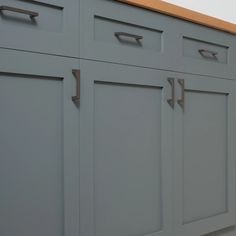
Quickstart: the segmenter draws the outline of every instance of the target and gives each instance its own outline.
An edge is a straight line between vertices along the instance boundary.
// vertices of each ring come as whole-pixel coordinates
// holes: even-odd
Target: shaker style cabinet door
[[[235,224],[235,158],[236,128],[235,124],[236,116],[235,103],[236,105],[236,90],[235,81],[195,76],[188,76],[179,74],[178,86],[178,106],[177,104],[174,120],[175,132],[174,141],[175,145],[174,152],[174,170],[175,228],[177,236],[199,236],[204,234],[222,229]]]
[[[71,67],[78,68],[78,60],[68,60],[47,56],[23,53],[8,52],[0,50],[0,112],[0,195],[0,236],[24,236],[28,235],[41,236],[73,236],[78,235],[78,153],[78,109],[70,99],[73,92],[72,84],[75,80],[71,72]]]
[[[171,87],[164,75],[160,72],[153,70],[95,62],[81,62],[81,92],[80,117],[80,236],[134,236],[138,235],[147,236],[167,236],[172,235],[171,217],[172,213],[171,192],[172,177],[171,164],[171,119],[172,109],[166,100],[171,97]]]
[[[79,57],[79,27],[77,26],[79,21],[79,0],[40,0],[36,1],[22,0],[1,0],[0,5],[0,26],[1,30],[0,45],[1,48],[8,48],[51,54],[70,56]]]

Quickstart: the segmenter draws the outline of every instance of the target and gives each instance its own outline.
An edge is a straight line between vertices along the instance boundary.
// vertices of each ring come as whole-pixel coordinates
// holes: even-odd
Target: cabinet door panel
[[[161,198],[161,136],[161,119],[160,115],[161,105],[161,89],[139,87],[111,84],[95,84],[94,95],[95,100],[94,147],[95,203],[96,235],[100,236],[105,235],[132,235],[145,234],[161,230],[161,219],[162,215]]]
[[[73,77],[70,68],[67,63],[63,64],[55,58],[21,54],[22,64],[16,64],[17,53],[0,54],[6,56],[1,59],[4,70],[0,67],[0,108],[1,112],[0,121],[0,186],[1,190],[0,199],[0,235],[5,236],[25,235],[46,236],[70,236],[78,234],[78,189],[77,185],[78,165],[78,129],[76,129],[78,120],[77,109],[71,100],[71,88]],[[11,70],[7,69],[7,59],[11,60]],[[27,68],[32,61],[35,63],[35,67]],[[71,60],[72,65],[77,63]]]
[[[176,221],[181,235],[188,235],[191,233],[197,236],[224,228],[234,224],[235,218],[235,199],[234,174],[235,170],[234,163],[234,150],[232,145],[235,141],[235,127],[233,123],[235,116],[235,112],[233,108],[235,101],[234,82],[225,80],[204,79],[192,78],[187,77],[185,80],[185,104],[184,111],[179,107],[176,113],[175,130],[176,149],[175,170],[176,182],[175,186],[176,200]]]
[[[81,158],[80,163],[81,179],[81,236],[93,235],[104,236],[112,235],[116,236],[121,235],[127,236],[146,235],[161,236],[170,234],[170,214],[171,206],[170,181],[171,172],[167,172],[167,164],[170,168],[170,158],[165,142],[170,134],[170,115],[171,109],[165,100],[166,92],[164,88],[167,84],[163,76],[150,70],[125,67],[114,65],[87,63],[82,65],[81,124]]]
[[[227,194],[226,190],[227,178],[227,124],[227,94],[213,94],[206,92],[202,93],[186,91],[186,111],[184,115],[184,154],[184,170],[184,223],[186,223],[215,215],[221,214],[227,211]]]

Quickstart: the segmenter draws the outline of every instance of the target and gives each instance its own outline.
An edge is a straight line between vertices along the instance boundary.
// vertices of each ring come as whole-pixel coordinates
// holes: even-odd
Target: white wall
[[[164,1],[188,8],[192,10],[196,11],[212,16],[231,22],[236,24],[236,0],[162,0]]]

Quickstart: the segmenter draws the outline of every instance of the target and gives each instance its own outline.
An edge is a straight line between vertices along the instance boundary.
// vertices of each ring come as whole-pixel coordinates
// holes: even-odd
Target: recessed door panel
[[[101,84],[95,83],[95,109],[94,166],[95,188],[95,213],[96,235],[100,236],[105,235],[143,235],[155,232],[162,231],[162,219],[161,174],[161,89],[142,86],[130,86],[105,83]]]
[[[1,111],[0,126],[0,141],[1,145],[0,152],[1,159],[0,170],[0,184],[1,188],[0,207],[0,234],[4,236],[10,235],[44,235],[63,236],[63,184],[61,180],[63,176],[62,135],[62,81],[46,79],[42,80],[38,78],[4,75],[0,75],[0,107]]]
[[[185,91],[186,101],[186,106],[183,123],[184,123],[184,146],[183,161],[184,201],[184,223],[187,223],[210,217],[227,212],[227,167],[228,157],[227,148],[228,122],[227,105],[228,95],[226,94],[192,91]]]

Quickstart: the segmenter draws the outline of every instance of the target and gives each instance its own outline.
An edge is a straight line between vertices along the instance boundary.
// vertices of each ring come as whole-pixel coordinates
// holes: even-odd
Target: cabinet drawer
[[[179,29],[179,61],[178,59],[179,67],[179,71],[195,74],[209,75],[217,77],[230,78],[234,78],[236,69],[234,64],[236,58],[235,53],[236,48],[235,43],[235,36],[233,35],[202,26],[194,24],[190,22],[179,21],[176,22],[176,25]]]
[[[136,48],[142,50],[152,50],[157,52],[161,52],[162,38],[162,32],[157,30],[140,26],[114,20],[95,16],[94,20],[95,22],[95,41],[105,42],[110,44],[119,45],[123,47],[129,48]]]
[[[228,62],[228,51],[229,47],[224,45],[220,45],[209,42],[207,42],[196,39],[191,38],[183,37],[183,55],[185,56],[194,58],[207,61],[211,61],[213,62],[227,64]]]
[[[78,34],[78,30],[75,23],[78,22],[78,0],[71,0],[67,1],[63,0],[53,0],[47,1],[41,0],[37,1],[17,0],[2,0],[0,4],[0,24],[1,30],[0,47],[17,49],[44,53],[73,56],[78,56]]]
[[[141,66],[151,68],[170,68],[170,65],[176,61],[167,59],[168,52],[174,48],[167,45],[174,45],[169,41],[174,41],[174,40],[169,33],[172,26],[171,21],[167,21],[168,17],[163,15],[137,8],[115,1],[100,1],[83,0],[80,5],[81,9],[80,22],[81,39],[80,44],[80,57],[86,59],[98,60],[106,62],[118,63],[128,65]]]
[[[236,59],[236,51],[235,36],[224,32],[162,14],[126,4],[119,1],[101,0],[80,0],[80,6],[81,10],[80,15],[80,29],[81,33],[80,50],[80,54],[81,58],[122,64],[139,66],[158,69],[162,69],[195,74],[209,75],[217,77],[230,78],[234,78],[236,69],[234,63]]]

